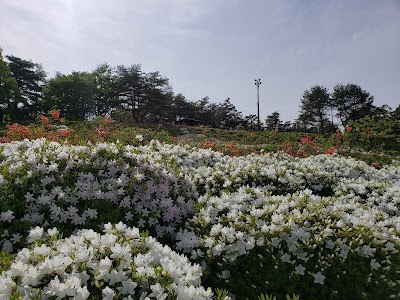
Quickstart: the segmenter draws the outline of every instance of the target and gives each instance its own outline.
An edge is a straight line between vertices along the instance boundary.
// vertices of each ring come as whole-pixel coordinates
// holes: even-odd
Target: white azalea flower
[[[295,269],[296,273],[300,275],[304,275],[305,267],[300,264],[301,265],[296,266]]]
[[[43,235],[44,231],[41,227],[38,226],[30,230],[28,238],[28,243],[32,243],[40,239]]]
[[[376,270],[380,268],[381,264],[379,262],[378,263],[376,259],[372,259],[370,263],[372,269]]]
[[[102,291],[103,300],[113,300],[115,292],[111,288],[107,286],[108,287],[105,287]]]
[[[50,236],[54,236],[58,234],[58,230],[55,226],[54,228],[50,229],[47,230],[47,234]]]
[[[323,286],[325,277],[321,272],[317,272],[319,273],[313,274],[314,278],[314,283],[322,284]]]
[[[135,289],[137,286],[136,282],[132,281],[129,277],[129,279],[125,280],[122,281],[122,291],[121,289],[122,294],[127,295],[125,294],[134,295],[135,293]]]
[[[0,215],[0,221],[11,223],[12,220],[16,218],[13,215],[13,211],[9,210],[5,211],[7,212],[1,212]]]

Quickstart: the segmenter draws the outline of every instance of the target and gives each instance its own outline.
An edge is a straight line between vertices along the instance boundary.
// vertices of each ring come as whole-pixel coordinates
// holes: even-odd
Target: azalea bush
[[[321,152],[321,148],[317,140],[312,138],[311,136],[306,136],[308,137],[303,137],[299,139],[299,141],[290,142],[286,142],[282,145],[278,146],[278,151],[282,151],[291,156],[303,158],[312,155],[320,154]]]
[[[282,296],[287,292],[297,292],[309,299],[363,299],[387,299],[399,291],[398,275],[400,271],[399,216],[390,211],[385,212],[371,201],[367,206],[361,197],[353,195],[338,197],[324,197],[316,196],[309,190],[283,196],[274,196],[262,189],[242,188],[237,192],[216,197],[204,196],[199,199],[200,208],[197,214],[187,222],[186,228],[178,234],[176,248],[185,252],[206,270],[204,280],[210,286],[222,286],[237,295],[240,300],[246,297],[253,299],[263,291],[267,290]]]
[[[46,231],[41,227],[37,227],[31,230],[28,239],[30,246],[19,251],[9,270],[2,273],[0,279],[0,299],[90,299],[150,299],[213,299],[213,294],[210,288],[206,289],[200,285],[202,272],[200,265],[191,264],[185,256],[176,253],[168,247],[162,245],[153,238],[141,235],[138,228],[130,228],[120,222],[114,226],[110,224],[106,224],[103,235],[92,230],[84,229],[65,239],[60,239],[57,228],[50,229]]]
[[[18,253],[15,259],[8,259],[0,264],[8,292],[17,293],[22,278],[10,276],[23,261],[22,253],[35,253],[35,248],[51,248],[55,258],[63,254],[58,245],[72,243],[89,232],[94,236],[110,222],[121,228],[138,228],[143,232],[147,231],[161,243],[186,256],[192,264],[200,264],[203,290],[223,288],[235,299],[258,299],[261,294],[272,293],[283,299],[286,294],[300,294],[302,299],[387,299],[400,297],[399,279],[400,269],[400,161],[394,161],[378,169],[358,160],[337,155],[316,155],[305,158],[294,157],[283,153],[255,153],[232,157],[212,148],[200,149],[191,145],[166,144],[155,141],[143,143],[138,139],[135,146],[119,142],[75,145],[65,142],[60,143],[42,139],[11,142],[0,144],[0,247],[5,251]],[[100,298],[119,294],[122,284],[111,285],[104,279],[97,288],[95,277],[68,280],[76,268],[84,268],[79,260],[59,272],[48,274],[37,287],[39,293],[47,293],[53,286],[80,285],[82,297],[88,292]],[[175,299],[166,282],[157,277],[153,288],[146,288],[148,298],[165,299]],[[47,251],[41,261],[27,262],[28,270],[46,260]],[[123,233],[117,238],[118,244],[126,246]],[[161,291],[157,283],[164,289],[158,296],[149,296],[154,290]],[[60,239],[54,232],[54,226],[66,238]],[[103,254],[111,260],[111,248]],[[88,276],[92,271],[90,263],[85,270]],[[120,230],[108,224],[106,230]],[[74,252],[70,259],[75,260],[79,252]],[[224,294],[220,291],[215,293],[216,299]],[[84,239],[88,249],[94,246]],[[201,289],[199,280],[193,286]],[[118,258],[112,265],[114,269],[118,264]],[[137,250],[131,247],[133,258]],[[132,279],[138,286],[143,283]],[[119,298],[130,296],[122,293]]]
[[[56,226],[64,233],[68,235],[77,228],[87,228],[100,229],[102,223],[123,221],[130,225],[149,230],[152,235],[169,240],[173,238],[179,225],[193,213],[197,193],[193,183],[164,163],[161,155],[147,147],[139,148],[112,143],[83,146],[75,146],[50,142],[44,139],[39,140],[15,142],[0,145],[0,154],[2,158],[0,165],[2,172],[0,176],[0,232],[2,232],[0,246],[7,250],[24,245],[24,235],[31,226],[42,225],[46,227]]]
[[[356,121],[352,122],[342,131],[338,130],[331,138],[332,141],[339,146],[344,147],[356,147],[363,150],[383,151],[398,150],[400,146],[394,133],[396,122],[395,120],[385,119],[367,116]]]
[[[0,138],[0,142],[5,143],[15,141],[21,141],[25,139],[31,140],[45,138],[50,141],[63,142],[67,142],[71,144],[78,145],[90,143],[94,144],[104,142],[117,142],[137,146],[148,143],[154,139],[160,140],[171,143],[175,140],[166,130],[156,130],[144,128],[140,128],[119,123],[107,116],[101,117],[97,117],[90,121],[80,121],[72,122],[60,117],[60,112],[57,110],[53,110],[44,115],[39,115],[36,122],[24,125],[17,123],[12,123],[10,119],[5,126],[5,131]]]

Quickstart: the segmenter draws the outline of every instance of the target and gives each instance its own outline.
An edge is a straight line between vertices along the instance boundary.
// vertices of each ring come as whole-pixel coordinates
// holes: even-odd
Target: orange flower
[[[369,132],[367,135],[367,139],[371,139],[372,136]]]
[[[51,114],[54,119],[59,119],[60,113],[60,111],[51,111]]]
[[[330,155],[334,154],[336,150],[336,148],[332,146],[333,147],[331,147],[328,149],[327,150],[325,153],[325,154]]]
[[[69,130],[60,130],[58,131],[60,136],[68,137],[70,133]]]
[[[351,131],[352,133],[352,127],[348,127],[347,126],[346,131],[350,133]]]
[[[43,122],[47,123],[49,120],[46,116],[42,115],[41,114],[40,118]]]

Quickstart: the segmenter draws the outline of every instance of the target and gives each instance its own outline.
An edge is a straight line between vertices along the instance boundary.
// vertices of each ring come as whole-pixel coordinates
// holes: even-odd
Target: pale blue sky
[[[278,111],[284,121],[293,121],[298,115],[300,100],[304,91],[317,84],[324,85],[331,91],[336,83],[356,83],[375,97],[375,105],[387,104],[393,108],[400,104],[400,0],[235,0],[9,0],[0,0],[0,44],[4,55],[13,55],[42,64],[50,76],[54,76],[55,72],[90,71],[100,64],[106,62],[113,66],[141,63],[143,71],[157,71],[169,78],[175,93],[181,92],[190,100],[198,100],[207,95],[212,102],[220,102],[228,97],[243,114],[257,113],[255,78],[261,78],[260,95],[260,113],[262,121],[271,112]]]

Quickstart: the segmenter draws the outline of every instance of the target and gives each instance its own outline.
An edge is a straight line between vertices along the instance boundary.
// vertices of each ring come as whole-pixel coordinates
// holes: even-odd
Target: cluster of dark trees
[[[245,128],[254,129],[256,125],[256,115],[242,117],[242,115],[231,102],[229,98],[220,103],[211,102],[209,98],[205,97],[197,101],[188,101],[183,94],[174,94],[168,79],[157,72],[144,72],[140,65],[122,66],[112,67],[106,64],[101,65],[91,72],[73,72],[67,75],[58,73],[52,78],[46,80],[46,74],[41,65],[11,55],[4,58],[0,55],[0,119],[6,115],[13,120],[28,120],[33,119],[40,113],[44,113],[52,109],[59,109],[66,118],[72,120],[82,120],[95,116],[101,116],[110,115],[116,118],[137,122],[174,123],[183,119],[190,120],[199,120],[203,124],[214,127],[233,128],[239,126]]]
[[[301,100],[301,109],[298,121],[300,125],[306,128],[316,128],[318,132],[325,133],[334,130],[333,118],[334,114],[338,119],[341,126],[345,127],[354,122],[367,116],[371,116],[380,119],[395,119],[399,124],[400,118],[400,104],[394,111],[387,105],[379,106],[375,106],[373,102],[374,98],[370,93],[362,89],[359,85],[353,84],[336,84],[331,94],[326,87],[318,85],[314,86],[309,90],[305,91]]]
[[[181,94],[174,94],[168,79],[157,72],[144,72],[139,64],[112,67],[104,63],[91,72],[73,72],[67,75],[58,73],[52,78],[48,79],[42,65],[10,55],[3,58],[0,47],[0,118],[8,117],[13,120],[32,120],[40,113],[44,113],[52,109],[59,109],[65,117],[71,120],[82,120],[95,116],[110,115],[117,119],[137,122],[174,123],[195,122],[218,128],[239,128],[257,130],[257,116],[253,114],[243,116],[231,102],[229,98],[219,103],[211,102],[209,98],[205,97],[197,101],[190,101]],[[337,116],[343,126],[366,115],[400,119],[400,105],[394,112],[387,106],[377,107],[373,105],[373,96],[355,84],[346,85],[336,85],[332,93],[322,86],[315,86],[305,91],[301,100],[301,110],[297,121],[282,123],[278,111],[268,115],[262,128],[266,130],[293,131],[314,131],[324,133],[333,131],[338,126],[333,123],[333,115]]]
[[[394,120],[396,125],[394,129],[398,133],[400,133],[400,105],[394,110],[387,105],[377,106],[373,104],[374,97],[368,92],[364,90],[357,84],[336,84],[331,94],[326,87],[318,85],[312,87],[304,92],[301,101],[299,117],[293,122],[287,122],[283,123],[280,119],[280,114],[276,111],[267,116],[264,128],[268,130],[318,132],[323,134],[334,132],[340,125],[344,128],[350,124],[367,116],[373,117],[376,119]],[[334,117],[339,120],[339,124],[334,123]]]

